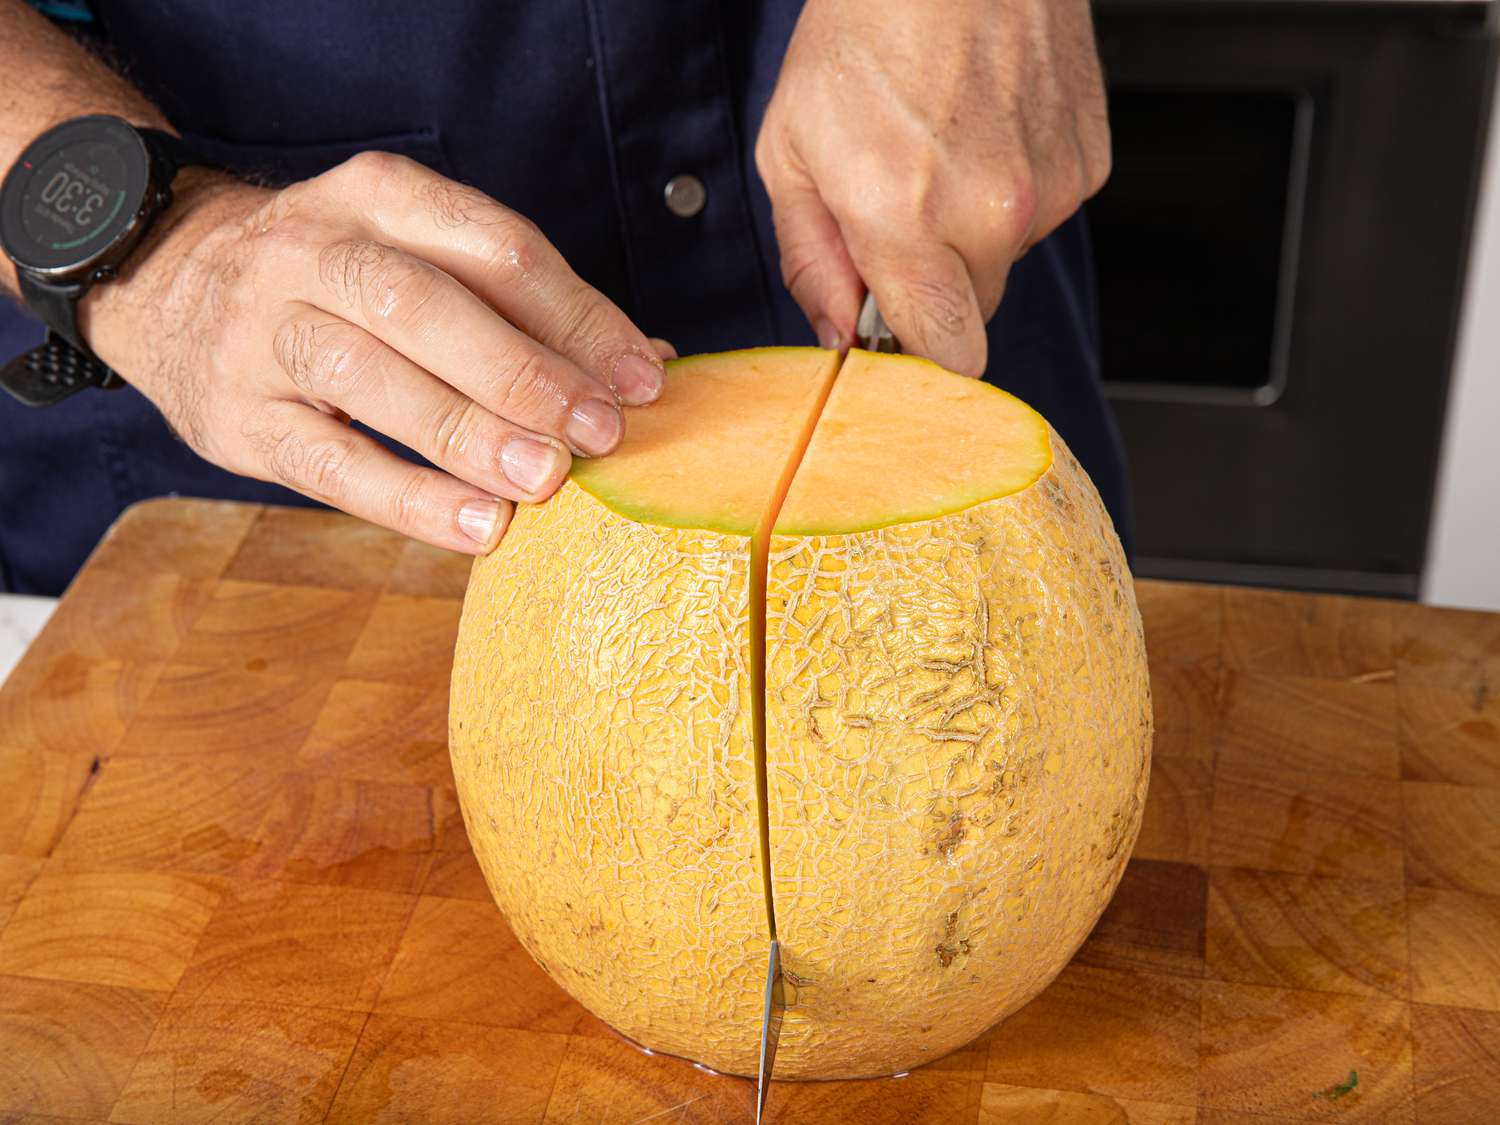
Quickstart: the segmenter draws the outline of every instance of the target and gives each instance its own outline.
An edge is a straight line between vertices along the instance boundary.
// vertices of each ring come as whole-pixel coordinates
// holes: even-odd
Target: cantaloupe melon
[[[1152,721],[1143,642],[1129,574],[1113,529],[1088,478],[1041,416],[1000,390],[908,357],[763,348],[673,361],[660,402],[628,413],[627,439],[611,457],[582,463],[550,502],[519,511],[499,549],[474,565],[457,646],[450,717],[453,768],[471,840],[492,893],[524,946],[569,993],[631,1040],[732,1073],[755,1073],[768,939],[780,937],[788,1003],[775,1070],[783,1079],[895,1074],[959,1047],[1036,995],[1073,955],[1114,890],[1139,824],[1148,773]]]

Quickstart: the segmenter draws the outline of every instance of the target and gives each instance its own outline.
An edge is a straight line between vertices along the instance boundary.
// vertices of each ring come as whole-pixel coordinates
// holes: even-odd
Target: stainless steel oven
[[[1130,455],[1137,522],[1137,569],[1142,575],[1227,580],[1413,596],[1421,570],[1496,48],[1491,5],[1307,0],[1267,3],[1102,1],[1096,13],[1111,99],[1116,171],[1090,211],[1099,271],[1103,365]]]

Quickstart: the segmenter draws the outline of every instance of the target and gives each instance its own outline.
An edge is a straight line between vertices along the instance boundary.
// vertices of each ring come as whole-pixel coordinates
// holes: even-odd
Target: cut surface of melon
[[[752,535],[772,518],[778,535],[841,534],[932,518],[1022,490],[1040,478],[1053,459],[1045,420],[1026,404],[992,385],[951,373],[924,359],[851,351],[840,368],[836,353],[808,348],[767,348],[692,357],[670,362],[663,396],[652,406],[627,409],[627,437],[608,458],[576,462],[572,478],[616,512],[641,522]]]
[[[838,364],[837,353],[811,348],[765,348],[688,357],[668,362],[662,397],[649,407],[627,408],[627,435],[619,448],[605,459],[575,460],[571,478],[615,512],[642,523],[752,535],[785,494],[787,466],[799,458]]]
[[[1047,423],[1025,403],[992,385],[951,373],[924,359],[855,351],[845,360],[774,525],[778,536],[843,534],[938,517],[1027,488],[1042,476],[1052,461]]]

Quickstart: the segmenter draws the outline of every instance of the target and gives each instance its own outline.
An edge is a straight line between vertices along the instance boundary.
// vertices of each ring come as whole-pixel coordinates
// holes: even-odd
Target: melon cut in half
[[[520,509],[499,549],[474,565],[456,654],[450,724],[453,768],[470,836],[490,889],[524,947],[578,1001],[634,1041],[732,1073],[756,1072],[767,940],[780,937],[788,1004],[776,1062],[776,1077],[855,1077],[897,1073],[956,1049],[1036,995],[1065,964],[1103,910],[1127,860],[1144,802],[1152,730],[1140,621],[1120,545],[1091,483],[1046,421],[1014,397],[916,358],[789,348],[734,352],[672,361],[660,402],[628,412],[626,441],[613,456],[582,463],[550,502]]]

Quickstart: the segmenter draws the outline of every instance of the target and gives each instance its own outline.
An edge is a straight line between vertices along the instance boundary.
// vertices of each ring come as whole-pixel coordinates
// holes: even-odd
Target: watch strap
[[[0,368],[0,387],[24,405],[31,407],[48,407],[86,388],[116,389],[124,384],[119,376],[91,354],[73,346],[50,330],[42,344],[14,358]]]
[[[123,380],[88,348],[82,339],[77,322],[77,302],[85,287],[79,284],[55,284],[39,280],[24,271],[18,271],[18,284],[26,304],[50,327],[43,343],[15,358],[0,368],[0,386],[28,407],[50,405],[90,387],[112,389],[122,385]]]
[[[207,163],[186,141],[176,135],[152,128],[140,127],[136,130],[153,152],[153,156],[161,163],[163,174],[162,179],[165,184],[169,184],[181,168],[203,165]]]
[[[25,304],[57,335],[80,350],[89,351],[77,324],[77,303],[86,288],[80,283],[56,284],[38,279],[23,269],[17,269],[18,288]]]

